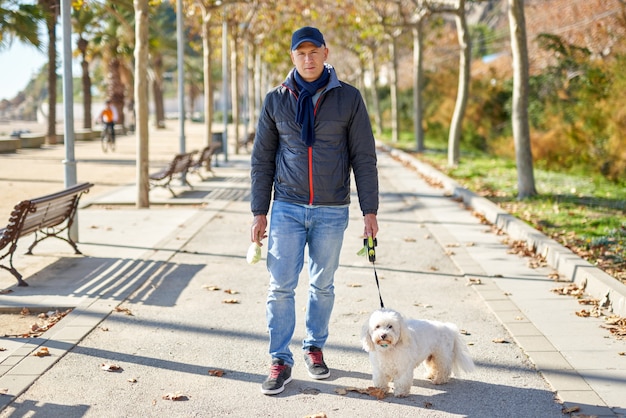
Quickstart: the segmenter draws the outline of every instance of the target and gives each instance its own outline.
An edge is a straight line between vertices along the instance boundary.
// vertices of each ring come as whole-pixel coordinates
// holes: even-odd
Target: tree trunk
[[[231,60],[231,73],[230,77],[231,85],[231,94],[232,100],[231,107],[234,130],[234,134],[235,154],[239,154],[240,132],[239,133],[240,122],[239,99],[239,67],[238,51],[239,47],[239,37],[237,36],[235,24],[230,26],[234,28],[232,32],[230,62]]]
[[[466,108],[469,91],[471,49],[468,29],[464,10],[465,0],[460,0],[460,5],[455,17],[458,35],[458,40],[460,49],[459,64],[459,79],[457,97],[448,140],[448,165],[453,166],[457,165],[460,159],[460,144],[462,129],[462,124]]]
[[[205,123],[206,130],[205,133],[205,141],[206,145],[210,145],[212,140],[212,124],[214,116],[214,102],[213,98],[214,92],[211,63],[212,51],[210,33],[211,14],[203,11],[202,41],[203,43],[203,63],[204,85],[204,101]]]
[[[57,92],[56,55],[56,31],[57,13],[58,9],[56,1],[50,0],[46,2],[46,23],[48,34],[48,112],[46,142],[48,144],[57,144],[56,129],[56,110]]]
[[[87,60],[86,53],[88,45],[88,41],[81,36],[77,42],[77,48],[79,49],[81,57],[81,70],[82,74],[81,77],[83,97],[83,129],[92,129],[92,108],[91,81],[89,70],[89,63]]]
[[[397,37],[391,35],[390,50],[392,68],[390,72],[390,88],[391,110],[391,139],[393,143],[397,143],[399,140],[399,122],[398,99],[398,68],[397,45]]]
[[[416,144],[415,151],[420,152],[425,151],[425,145],[423,125],[423,104],[422,95],[423,81],[424,77],[423,72],[423,19],[419,17],[413,29],[413,39],[414,53],[413,57],[414,71],[413,87],[414,115],[414,132]]]
[[[509,20],[511,36],[511,44],[513,60],[514,82],[512,104],[512,125],[515,147],[518,181],[518,198],[523,199],[537,194],[535,186],[528,117],[528,84],[529,80],[528,69],[528,55],[524,13],[524,0],[508,0],[509,10]]]
[[[116,107],[118,115],[118,123],[124,124],[124,109],[125,87],[122,81],[121,72],[121,68],[122,64],[119,58],[114,57],[109,61],[108,84],[107,82],[108,92],[108,98],[112,101],[112,105]]]
[[[244,133],[247,135],[256,130],[256,100],[254,84],[255,75],[254,70],[255,45],[247,39],[246,41],[248,46],[247,60],[247,88],[248,100],[247,104],[248,106],[247,110],[249,122],[248,132]]]
[[[155,127],[158,129],[165,129],[165,114],[163,92],[163,58],[161,53],[157,52],[153,54],[152,67],[153,72],[152,87],[155,115]]]
[[[370,69],[372,76],[371,93],[374,121],[375,132],[378,137],[383,133],[382,117],[377,87],[378,69],[376,63],[377,57],[373,48],[370,48],[371,59],[370,60],[371,67]]]
[[[149,117],[148,96],[147,68],[148,58],[148,0],[134,0],[135,16],[135,81],[136,128],[137,144],[137,197],[136,208],[148,208],[150,204],[149,199],[149,146],[148,121]]]

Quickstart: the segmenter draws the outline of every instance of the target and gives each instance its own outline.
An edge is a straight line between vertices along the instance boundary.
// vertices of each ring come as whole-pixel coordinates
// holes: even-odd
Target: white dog
[[[474,364],[457,328],[454,324],[426,320],[406,319],[398,312],[391,309],[380,309],[372,313],[367,323],[363,325],[362,337],[363,349],[368,352],[373,371],[373,383],[377,387],[387,391],[389,382],[394,382],[394,393],[396,397],[408,396],[413,380],[414,369],[424,362],[427,370],[425,377],[435,384],[442,384],[448,382],[452,373],[459,375],[461,370],[468,372],[474,370]]]

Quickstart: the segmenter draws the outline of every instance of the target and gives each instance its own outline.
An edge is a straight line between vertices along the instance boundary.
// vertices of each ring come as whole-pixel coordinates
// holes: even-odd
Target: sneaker
[[[268,378],[263,382],[261,390],[262,393],[268,395],[273,395],[281,393],[284,389],[285,385],[292,380],[291,373],[291,366],[286,365],[282,359],[273,359]]]
[[[322,350],[320,348],[312,346],[304,353],[304,357],[309,376],[314,379],[318,380],[327,378],[330,376],[330,372],[327,366],[324,361],[323,356]]]

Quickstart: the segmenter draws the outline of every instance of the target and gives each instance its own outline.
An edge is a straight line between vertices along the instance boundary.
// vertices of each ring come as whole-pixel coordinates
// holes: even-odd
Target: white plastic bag
[[[261,248],[257,243],[253,242],[248,249],[247,254],[246,261],[247,259],[248,264],[254,264],[261,260]]]

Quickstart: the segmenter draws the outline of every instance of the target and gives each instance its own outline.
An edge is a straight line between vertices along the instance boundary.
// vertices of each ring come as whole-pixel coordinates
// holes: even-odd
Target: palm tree
[[[46,143],[51,144],[56,144],[56,109],[57,93],[56,36],[56,25],[60,11],[60,0],[39,0],[39,5],[44,13],[48,37],[48,63],[47,67],[48,75],[48,122],[46,138]]]
[[[91,32],[94,25],[96,15],[93,9],[83,2],[81,7],[73,10],[73,27],[75,32],[78,36],[77,43],[77,47],[81,60],[83,103],[83,112],[84,116],[83,123],[83,129],[92,129],[92,102],[91,87],[92,85],[90,73],[89,48],[89,41],[87,38]]]
[[[16,39],[27,44],[40,48],[41,44],[39,36],[38,23],[42,20],[43,16],[40,9],[36,5],[22,4],[14,0],[0,0],[0,50],[4,49],[11,45],[12,41]]]

